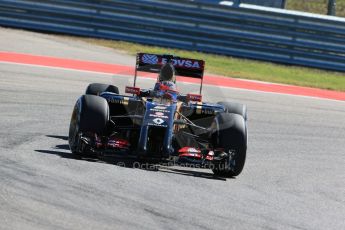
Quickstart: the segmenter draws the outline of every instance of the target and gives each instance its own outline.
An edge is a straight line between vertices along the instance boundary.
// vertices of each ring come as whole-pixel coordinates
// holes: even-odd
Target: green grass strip
[[[345,91],[345,73],[341,72],[328,71],[311,68],[284,65],[267,62],[244,59],[230,57],[205,53],[188,51],[177,49],[166,48],[119,41],[97,39],[79,38],[82,40],[92,44],[108,47],[121,51],[134,56],[138,52],[142,52],[162,54],[171,54],[179,56],[205,60],[206,64],[206,72],[210,74],[220,75],[229,77],[256,80],[270,82],[317,88],[339,91]]]

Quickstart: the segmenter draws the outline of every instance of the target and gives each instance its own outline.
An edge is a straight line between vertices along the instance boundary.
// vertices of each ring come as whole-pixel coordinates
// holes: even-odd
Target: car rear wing
[[[203,80],[204,70],[205,61],[201,60],[186,58],[177,57],[172,55],[163,55],[143,53],[138,53],[136,57],[135,77],[134,82],[134,88],[136,85],[137,71],[155,73],[159,73],[161,69],[161,66],[169,62],[175,67],[175,71],[177,76],[182,76],[187,77],[196,78],[201,80],[200,91],[200,95],[202,91]]]

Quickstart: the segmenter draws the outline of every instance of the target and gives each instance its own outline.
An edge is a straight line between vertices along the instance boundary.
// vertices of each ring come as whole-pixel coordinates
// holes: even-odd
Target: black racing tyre
[[[106,92],[110,92],[114,93],[119,94],[119,90],[118,87],[111,85],[99,83],[91,83],[93,84],[89,84],[86,90],[85,94],[94,95],[99,95],[101,93]]]
[[[222,102],[218,102],[218,104],[223,105],[225,108],[225,112],[230,113],[238,114],[242,116],[244,118],[245,122],[246,138],[246,142],[248,137],[247,130],[247,121],[248,117],[247,113],[247,109],[246,105],[234,102],[228,102],[220,101]]]
[[[216,103],[222,105],[225,107],[225,112],[230,113],[238,114],[242,116],[246,122],[247,118],[247,109],[246,105],[234,102],[226,102],[223,101]]]
[[[90,95],[82,95],[77,101],[74,108],[71,119],[69,131],[69,145],[72,152],[76,154],[80,153],[80,149],[79,136],[82,133],[92,133],[103,134],[106,130],[108,124],[109,118],[109,107],[107,101],[103,98],[98,96]]]
[[[229,156],[217,164],[213,165],[215,166],[213,170],[214,174],[218,176],[229,177],[235,177],[241,173],[245,163],[247,147],[247,136],[246,126],[244,118],[240,115],[232,113],[219,113],[215,118],[214,122],[211,126],[213,130],[212,135],[212,142],[215,148],[219,148],[224,149],[224,152],[229,153]]]

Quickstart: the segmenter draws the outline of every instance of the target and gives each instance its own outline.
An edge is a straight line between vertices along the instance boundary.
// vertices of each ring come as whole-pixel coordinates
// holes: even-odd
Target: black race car
[[[239,175],[244,167],[247,147],[247,111],[245,105],[231,102],[208,103],[203,101],[201,96],[204,68],[204,61],[167,55],[161,55],[142,53],[138,53],[135,70],[134,85],[125,89],[126,95],[120,94],[117,86],[95,83],[91,84],[86,88],[86,93],[77,100],[71,118],[69,133],[69,145],[72,153],[81,156],[89,155],[134,157],[141,161],[161,163],[166,162],[173,162],[177,164],[194,165],[211,168],[217,176],[231,177]],[[183,94],[164,84],[160,84],[160,75],[154,89],[141,89],[136,86],[137,72],[142,71],[161,74],[163,66],[168,64],[173,67],[174,74],[182,76],[200,79],[200,94]],[[174,84],[176,79],[171,79]]]

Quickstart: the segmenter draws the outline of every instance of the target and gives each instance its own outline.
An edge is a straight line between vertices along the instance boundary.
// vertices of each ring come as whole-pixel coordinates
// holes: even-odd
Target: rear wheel
[[[110,92],[114,93],[119,94],[119,92],[118,87],[111,85],[99,83],[92,83],[91,85],[90,83],[86,90],[85,94],[94,95],[99,95],[101,93],[106,92]]]
[[[248,116],[247,113],[247,109],[246,105],[234,102],[230,102],[226,101],[227,102],[222,101],[224,102],[218,102],[218,104],[223,105],[225,108],[225,112],[230,113],[232,113],[240,115],[244,118],[245,122],[246,141],[248,144],[247,123]]]
[[[224,101],[216,103],[222,105],[225,107],[225,112],[230,113],[232,113],[240,115],[244,118],[245,122],[247,119],[247,109],[246,105],[234,102],[225,102]]]
[[[215,149],[221,149],[225,156],[225,157],[214,165],[213,171],[215,175],[226,177],[233,177],[238,175],[241,173],[245,163],[247,146],[247,135],[245,122],[244,118],[240,115],[231,113],[219,113],[215,118],[214,122],[212,126],[214,130],[212,134],[212,141]]]
[[[72,114],[69,131],[69,145],[71,150],[73,154],[79,155],[83,153],[83,148],[81,148],[80,137],[82,133],[96,133],[102,135],[105,131],[108,124],[109,118],[109,107],[107,102],[104,98],[92,95],[83,95],[77,101]]]

